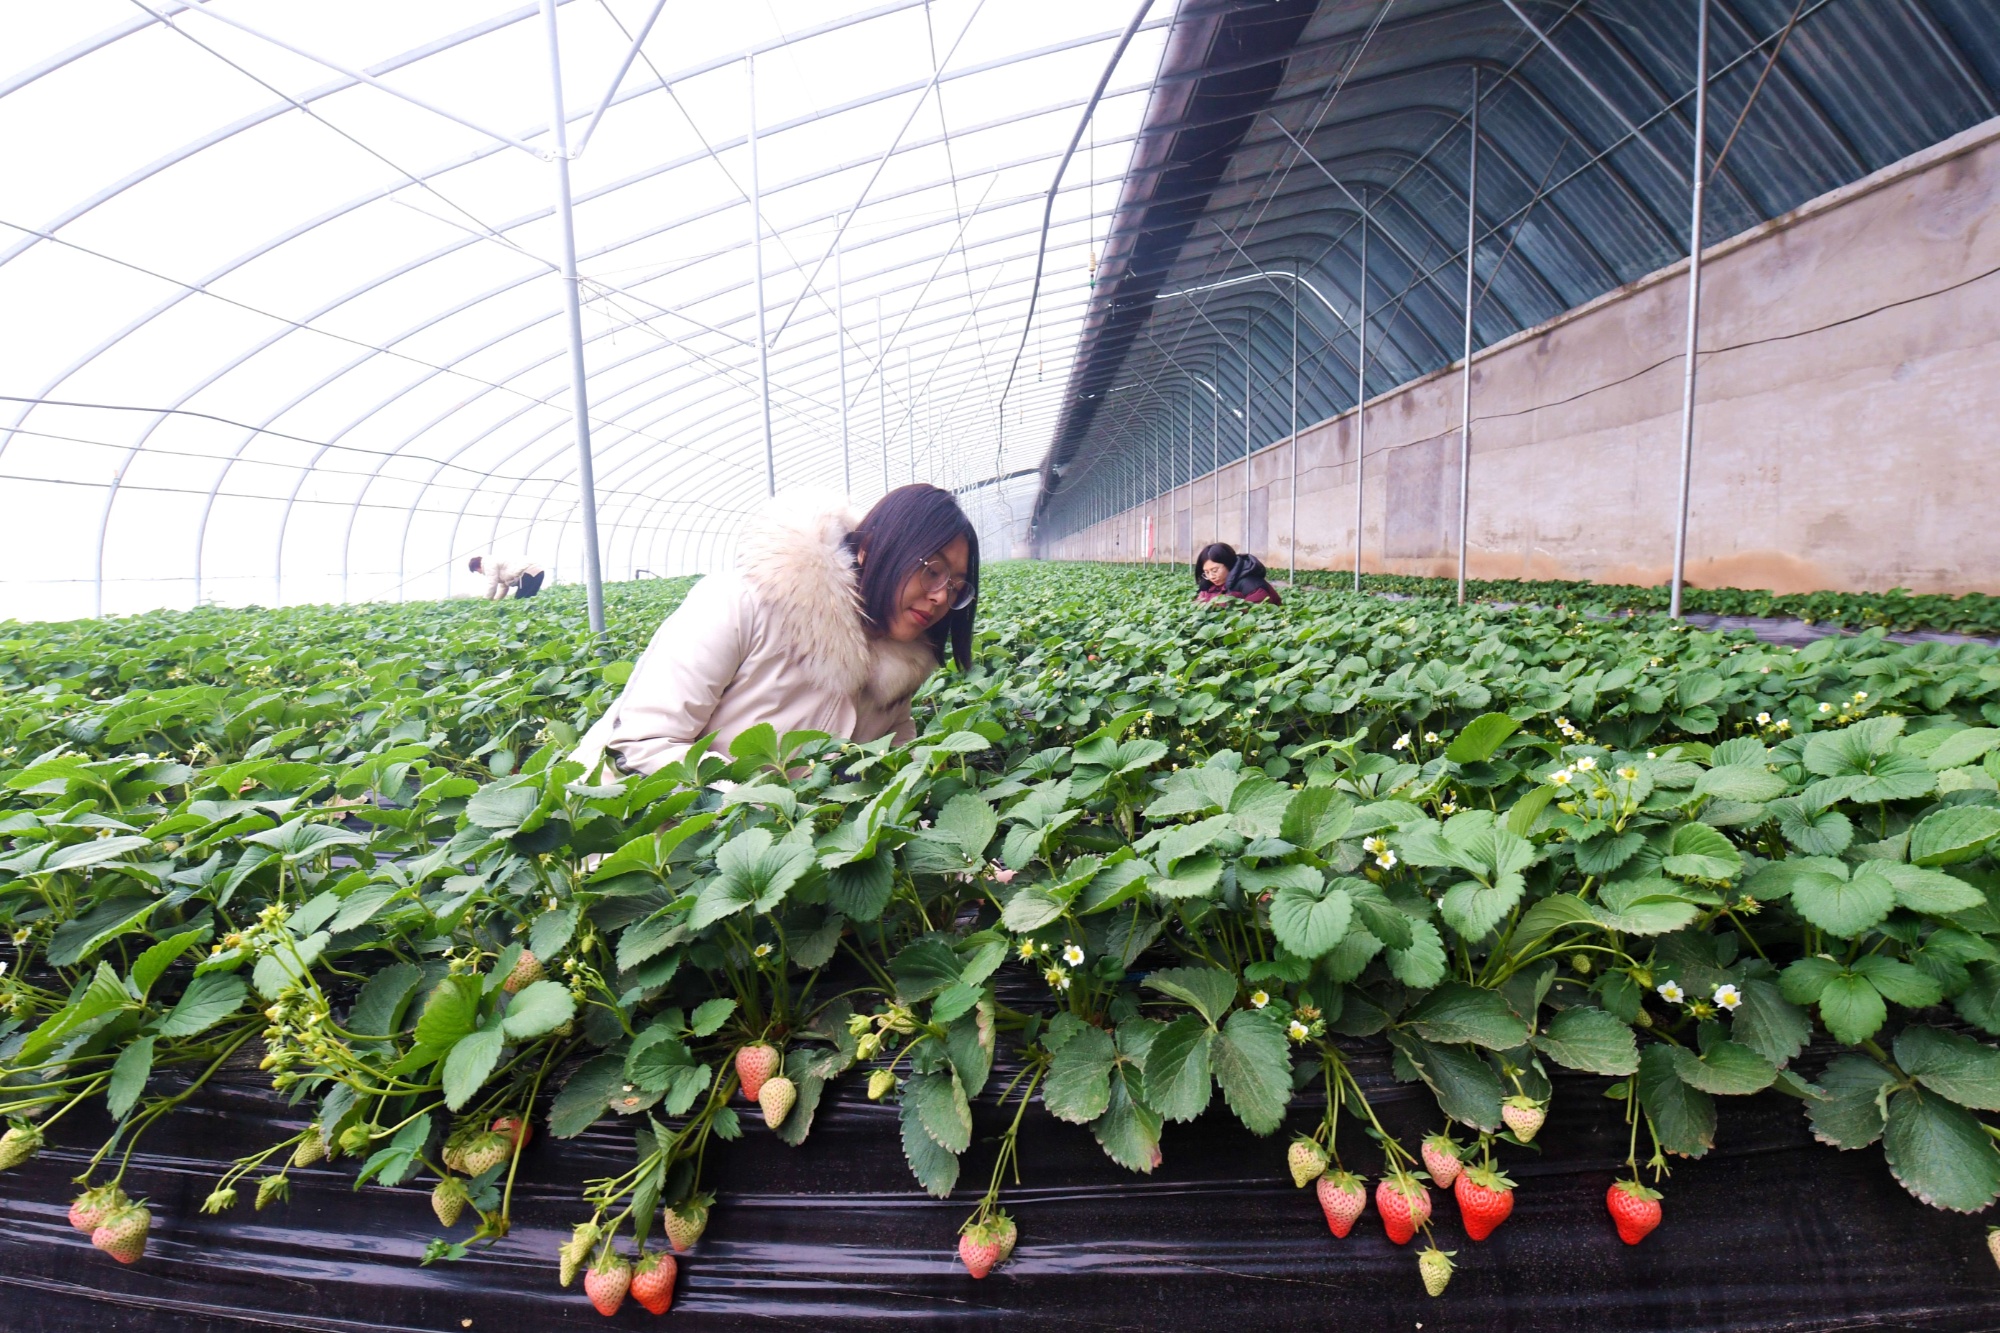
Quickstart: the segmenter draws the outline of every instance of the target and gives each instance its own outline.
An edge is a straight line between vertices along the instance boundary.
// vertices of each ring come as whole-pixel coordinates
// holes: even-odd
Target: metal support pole
[[[1299,350],[1298,345],[1298,275],[1295,270],[1291,293],[1291,371],[1290,394],[1290,514],[1288,526],[1288,585],[1296,588],[1296,557],[1298,504],[1299,401],[1298,396]]]
[[[1219,331],[1213,358],[1211,398],[1212,418],[1211,443],[1212,511],[1211,521],[1212,529],[1211,542],[1219,540],[1220,534],[1219,424],[1221,341]]]
[[[748,114],[747,144],[750,158],[751,204],[757,321],[757,342],[760,403],[768,495],[776,495],[775,461],[770,400],[762,239],[761,202],[754,67],[754,52],[745,56]]]
[[[836,340],[839,363],[840,431],[843,471],[843,492],[851,498],[853,488],[850,443],[844,315],[844,294],[841,251],[836,249],[835,259],[836,301]]]
[[[1195,532],[1192,519],[1193,501],[1193,490],[1196,477],[1195,443],[1196,427],[1195,410],[1196,406],[1195,383],[1190,373],[1188,388],[1189,399],[1188,448],[1188,463],[1186,477],[1186,506],[1189,522],[1190,547],[1186,558],[1193,560]]]
[[[1244,356],[1245,361],[1244,410],[1244,451],[1241,481],[1242,493],[1242,534],[1239,554],[1248,550],[1251,543],[1250,520],[1250,483],[1252,430],[1251,421],[1252,386],[1251,382],[1254,369],[1251,347],[1255,317],[1246,311]]]
[[[1358,334],[1356,419],[1355,424],[1356,485],[1353,589],[1357,594],[1361,591],[1365,465],[1365,408],[1368,394],[1366,386],[1368,306],[1368,223],[1364,205],[1361,227]]]
[[[876,299],[875,376],[878,389],[878,432],[881,454],[882,491],[885,495],[890,488],[890,472],[886,410],[886,374],[884,362],[882,303],[880,296]]]
[[[1479,70],[1475,65],[1472,71],[1472,94],[1469,124],[1469,147],[1466,270],[1463,355],[1461,452],[1458,497],[1457,603],[1462,606],[1466,599],[1471,406],[1471,388],[1475,265],[1477,173]]]
[[[1689,250],[1688,309],[1684,366],[1683,405],[1681,430],[1679,492],[1670,595],[1670,616],[1679,620],[1683,614],[1683,595],[1691,483],[1691,457],[1696,399],[1697,353],[1704,219],[1706,85],[1708,60],[1708,0],[1697,0],[1698,20],[1691,217]]]
[[[572,388],[572,414],[578,454],[578,483],[584,545],[584,568],[589,626],[594,634],[604,634],[605,628],[587,385],[585,368],[567,139],[555,0],[542,0],[550,78],[556,198],[562,249],[561,273],[567,321]]]

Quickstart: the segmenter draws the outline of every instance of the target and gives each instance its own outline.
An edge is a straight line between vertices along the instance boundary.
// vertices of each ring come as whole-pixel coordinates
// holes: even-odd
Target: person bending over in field
[[[1195,559],[1193,567],[1197,601],[1207,603],[1220,598],[1232,597],[1252,602],[1282,604],[1279,595],[1267,580],[1265,567],[1255,556],[1247,553],[1240,556],[1227,544],[1213,543],[1203,549]]]
[[[768,723],[778,734],[807,729],[864,742],[892,734],[899,744],[915,737],[911,696],[949,652],[961,670],[970,664],[980,556],[976,532],[950,492],[919,483],[892,490],[861,518],[836,498],[781,495],[738,537],[735,570],[703,578],[655,633],[618,699],[584,737],[573,757],[593,769],[601,756],[617,771],[646,774],[679,760],[699,738],[713,734],[722,751],[750,727]]]
[[[487,574],[488,588],[482,595],[489,600],[502,600],[512,592],[517,599],[526,599],[537,595],[543,585],[546,576],[542,567],[531,563],[512,565],[490,557],[474,556],[467,562],[470,572]]]

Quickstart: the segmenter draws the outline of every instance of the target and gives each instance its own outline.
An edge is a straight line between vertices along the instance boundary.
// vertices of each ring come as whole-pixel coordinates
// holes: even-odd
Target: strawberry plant
[[[0,920],[8,940],[0,993],[0,1170],[72,1135],[78,1107],[102,1107],[114,1129],[88,1156],[71,1218],[117,1260],[140,1263],[153,1212],[126,1194],[135,1147],[231,1060],[255,1060],[308,1124],[226,1166],[206,1208],[283,1207],[291,1171],[328,1166],[407,1192],[441,1224],[427,1263],[506,1236],[523,1154],[551,1152],[608,1116],[633,1131],[630,1164],[580,1183],[571,1238],[550,1261],[602,1309],[671,1302],[680,1253],[698,1281],[711,1142],[769,1135],[773,1153],[806,1142],[829,1085],[851,1075],[895,1110],[897,1146],[919,1189],[953,1197],[971,1153],[985,1186],[953,1245],[974,1277],[1006,1265],[1022,1229],[1004,1208],[1029,1113],[1074,1125],[1122,1167],[1146,1175],[1167,1165],[1174,1124],[1225,1114],[1272,1141],[1268,1173],[1311,1192],[1338,1237],[1373,1203],[1435,1294],[1453,1271],[1442,1230],[1482,1240],[1514,1206],[1508,1168],[1566,1129],[1553,1071],[1594,1075],[1625,1113],[1627,1155],[1606,1205],[1627,1244],[1661,1224],[1660,1185],[1715,1145],[1718,1097],[1790,1096],[1822,1142],[1880,1153],[1901,1186],[1935,1207],[1977,1213],[2000,1197],[2000,895],[2000,661],[1988,648],[1830,638],[1798,651],[1658,623],[1301,592],[1283,607],[1192,606],[1177,573],[1018,565],[988,571],[973,668],[927,685],[910,746],[757,730],[644,778],[587,771],[565,757],[684,583],[616,588],[605,642],[577,632],[565,601],[172,613],[74,625],[9,627],[0,687]],[[1378,1052],[1436,1103],[1426,1134],[1404,1142],[1376,1116],[1354,1062]],[[997,1114],[999,1136],[975,1147],[975,1106]]]

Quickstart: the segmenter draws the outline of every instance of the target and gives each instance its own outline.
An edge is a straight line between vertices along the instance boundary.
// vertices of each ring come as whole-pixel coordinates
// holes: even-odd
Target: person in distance
[[[580,742],[572,757],[592,770],[603,757],[609,771],[647,774],[682,758],[697,739],[713,734],[720,752],[752,726],[768,723],[778,734],[807,729],[864,742],[892,734],[899,743],[915,738],[911,696],[948,653],[962,670],[969,666],[978,588],[979,552],[976,532],[949,491],[916,483],[887,492],[863,517],[832,496],[780,495],[738,536],[735,569],[703,578],[657,630],[620,695]]]
[[[1212,543],[1200,552],[1193,564],[1197,601],[1205,603],[1227,596],[1253,602],[1282,604],[1279,595],[1267,580],[1265,567],[1255,556],[1245,553],[1240,556],[1228,544]]]
[[[511,590],[517,600],[531,598],[539,593],[546,577],[543,568],[530,562],[516,566],[490,557],[474,556],[468,560],[468,569],[474,573],[485,573],[488,579],[488,586],[482,596],[488,600],[503,600]]]

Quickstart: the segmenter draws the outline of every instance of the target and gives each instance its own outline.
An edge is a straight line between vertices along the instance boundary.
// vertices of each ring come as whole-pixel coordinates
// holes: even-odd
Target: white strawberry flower
[[[1437,732],[1431,731],[1426,731],[1424,739],[1427,744],[1434,744],[1438,743],[1440,738]]]
[[[1869,697],[1866,691],[1857,691],[1853,696],[1854,702],[1865,702]]]
[[[1379,854],[1388,850],[1388,844],[1384,838],[1371,836],[1363,839],[1363,850],[1370,854]]]
[[[768,943],[760,943],[753,951],[754,956],[760,959],[767,957],[773,952],[773,946]]]
[[[1639,776],[1639,771],[1633,766],[1628,764],[1620,767],[1616,771],[1617,776],[1622,780],[1628,782],[1635,781]]]
[[[1048,984],[1059,990],[1068,990],[1072,982],[1068,973],[1061,967],[1052,966],[1045,971],[1044,976]]]
[[[1375,862],[1378,867],[1384,870],[1393,869],[1398,863],[1398,856],[1393,850],[1385,849],[1375,857]]]
[[[1596,770],[1597,762],[1594,757],[1587,755],[1578,759],[1575,766],[1578,771],[1589,772]]]
[[[1291,1040],[1296,1043],[1302,1043],[1309,1038],[1310,1032],[1306,1025],[1298,1019],[1292,1019],[1288,1026],[1287,1033]]]
[[[1401,751],[1407,748],[1411,744],[1412,738],[1411,733],[1404,733],[1392,744],[1392,749],[1396,751]]]
[[[1821,702],[1818,707],[1819,714],[1827,714],[1833,712],[1833,704],[1826,702]]]
[[[1568,768],[1555,770],[1549,776],[1549,780],[1553,786],[1562,787],[1569,786],[1573,779],[1574,775]]]
[[[1260,989],[1253,992],[1250,996],[1250,1002],[1254,1008],[1261,1009],[1268,1005],[1270,997],[1265,990]]]
[[[1733,984],[1724,984],[1717,987],[1713,994],[1713,1001],[1720,1008],[1732,1012],[1742,1004],[1742,997],[1739,988]]]
[[[1772,721],[1770,713],[1766,711],[1758,714],[1756,720],[1760,726],[1769,726]]]
[[[1660,984],[1656,989],[1658,994],[1669,1003],[1679,1005],[1685,1001],[1685,992],[1678,982],[1670,979]]]
[[[1063,961],[1071,967],[1080,966],[1085,960],[1085,954],[1083,949],[1072,942],[1066,942],[1062,952]]]
[[[1017,952],[1019,957],[1024,961],[1033,961],[1038,951],[1038,947],[1035,941],[1031,939],[1025,939],[1020,942]]]

